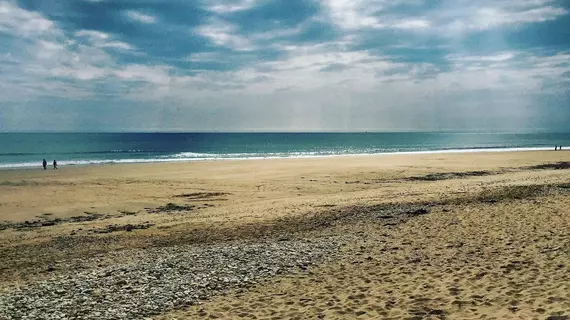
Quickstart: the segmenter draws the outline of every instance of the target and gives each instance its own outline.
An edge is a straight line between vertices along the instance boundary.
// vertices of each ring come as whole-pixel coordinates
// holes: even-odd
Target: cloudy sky
[[[34,130],[79,131],[364,131],[427,130],[568,131],[570,127],[570,0],[140,0],[0,0],[0,131]]]

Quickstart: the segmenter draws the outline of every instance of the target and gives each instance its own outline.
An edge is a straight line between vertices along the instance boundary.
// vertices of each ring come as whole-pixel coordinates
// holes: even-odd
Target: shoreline
[[[515,147],[501,148],[480,148],[458,149],[445,149],[418,151],[403,151],[372,153],[336,154],[323,155],[317,154],[296,155],[299,153],[291,153],[291,155],[277,156],[273,155],[267,156],[225,157],[181,158],[172,157],[170,158],[132,159],[96,160],[58,161],[58,167],[81,167],[100,166],[117,165],[140,164],[167,163],[182,163],[203,162],[236,161],[261,160],[303,159],[320,159],[346,157],[362,157],[412,155],[453,154],[474,153],[500,153],[523,152],[530,152],[553,151],[551,147]],[[40,164],[29,162],[24,163],[16,163],[0,164],[0,171],[11,170],[22,170],[26,171],[36,168],[41,168]],[[188,153],[187,151],[179,154]],[[565,149],[560,151],[567,151]]]

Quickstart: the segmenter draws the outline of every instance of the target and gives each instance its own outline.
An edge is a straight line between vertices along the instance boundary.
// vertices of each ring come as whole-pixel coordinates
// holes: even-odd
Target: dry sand
[[[334,225],[327,231],[360,235],[360,239],[346,247],[337,260],[271,279],[245,291],[233,291],[195,306],[161,315],[160,319],[240,318],[277,319],[345,319],[362,318],[385,319],[567,319],[570,314],[570,200],[569,196],[570,168],[567,163],[540,168],[532,166],[570,161],[570,152],[524,152],[365,156],[306,159],[287,159],[67,167],[57,170],[0,170],[0,220],[6,230],[0,230],[0,287],[10,288],[47,277],[46,266],[56,266],[54,273],[65,273],[69,262],[98,254],[103,265],[117,262],[104,260],[108,252],[130,248],[225,241],[229,239],[252,238],[293,230],[276,222],[297,218],[295,226],[301,235],[312,236],[312,230],[299,227],[307,214],[388,203],[418,203],[431,205],[431,212],[397,224],[367,223]],[[154,224],[149,229],[96,234],[111,223],[121,226],[147,223]],[[152,213],[152,209],[170,203],[189,207],[177,214]],[[90,241],[63,245],[57,240],[70,236]],[[27,224],[55,221],[55,225],[25,228]],[[102,214],[91,221],[72,222],[68,220]]]

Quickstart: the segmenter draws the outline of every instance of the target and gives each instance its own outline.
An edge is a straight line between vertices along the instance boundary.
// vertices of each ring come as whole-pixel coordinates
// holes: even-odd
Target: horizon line
[[[36,130],[10,131],[0,131],[0,134],[40,134],[44,133],[51,134],[329,134],[333,134],[378,133],[469,133],[492,134],[535,134],[539,133],[558,134],[565,134],[570,133],[570,131],[554,131],[542,129],[534,130],[522,130],[518,131],[512,130],[499,131],[491,130],[366,130],[344,131],[327,130],[319,131],[285,131],[273,131],[269,130],[265,131],[224,131],[220,130],[212,131],[166,131],[157,130],[109,131],[80,131],[64,130],[60,131],[54,130],[46,130],[42,131]]]

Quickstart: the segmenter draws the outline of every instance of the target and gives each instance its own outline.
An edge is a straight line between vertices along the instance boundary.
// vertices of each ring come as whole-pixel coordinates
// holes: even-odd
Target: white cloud
[[[142,12],[134,11],[127,11],[126,14],[129,18],[135,21],[147,24],[152,24],[156,23],[156,18],[153,16],[141,13]]]
[[[132,46],[126,43],[114,40],[111,40],[111,36],[109,34],[97,31],[91,30],[80,30],[75,33],[75,36],[81,38],[86,38],[90,44],[96,47],[103,48],[112,48],[122,50],[135,50]]]
[[[118,41],[110,41],[112,42],[107,42],[103,44],[103,47],[110,48],[112,48],[122,50],[133,50],[133,47],[130,45],[126,43]]]
[[[185,61],[194,62],[209,62],[221,60],[221,58],[219,54],[214,52],[201,52],[199,53],[195,53],[188,56],[184,59]]]
[[[394,23],[393,27],[399,29],[423,29],[430,28],[431,26],[431,22],[427,20],[423,19],[410,19],[408,20],[404,20]]]
[[[509,60],[515,57],[515,53],[511,52],[505,52],[499,53],[493,55],[483,56],[456,55],[451,55],[447,56],[447,59],[453,61],[465,61],[488,62],[500,62]]]
[[[227,1],[228,0],[222,1],[214,1],[210,0],[205,2],[205,6],[206,10],[219,14],[223,14],[236,12],[248,10],[256,6],[261,0],[249,0]]]
[[[265,47],[271,48],[279,45],[279,41],[270,41],[290,37],[299,34],[309,26],[314,20],[312,17],[292,27],[269,29],[257,32],[244,32],[240,30],[238,26],[227,21],[221,18],[212,17],[206,23],[193,29],[193,33],[206,38],[211,41],[214,45],[231,49],[237,51],[246,51],[261,50]]]
[[[506,12],[499,9],[489,8],[480,9],[476,11],[472,18],[464,22],[456,20],[452,26],[461,29],[469,29],[484,30],[503,25],[520,24],[538,22],[542,22],[555,19],[559,16],[567,14],[566,10],[562,8],[546,7],[541,8],[536,8],[518,12]]]
[[[504,18],[505,18],[506,23],[523,23],[542,22],[556,19],[560,16],[567,15],[568,11],[566,9],[558,7],[547,6],[514,13],[506,14]]]
[[[75,36],[80,37],[85,37],[89,38],[90,41],[95,42],[105,40],[109,38],[109,35],[105,33],[97,31],[91,30],[80,30],[75,33]]]
[[[33,58],[28,61],[23,72],[36,81],[50,81],[43,78],[61,77],[82,80],[91,80],[105,77],[108,73],[107,68],[113,65],[112,59],[102,50],[96,47],[84,45],[79,45],[72,50],[68,45],[61,43],[41,40],[37,42],[35,50],[36,54]]]
[[[553,3],[557,0],[493,0],[482,0],[481,2],[485,5],[493,4],[496,7],[508,10],[519,10],[531,8],[544,7]]]
[[[99,79],[104,77],[108,75],[107,71],[103,68],[96,67],[91,65],[85,65],[80,68],[56,67],[50,70],[51,76],[57,77],[68,78],[72,78],[78,80],[90,80]]]
[[[11,60],[12,54],[3,55],[0,64],[12,63],[10,68],[3,68],[4,72],[3,77],[6,83],[0,92],[1,100],[9,100],[17,98],[17,92],[24,92],[29,99],[45,96],[56,96],[70,98],[85,97],[89,95],[95,95],[92,81],[102,80],[106,81],[114,76],[114,71],[122,69],[113,58],[104,49],[109,48],[124,50],[133,50],[130,45],[116,40],[110,35],[102,32],[91,30],[82,30],[67,36],[56,24],[37,13],[25,10],[10,3],[1,2],[0,7],[0,32],[8,32],[16,37],[9,43],[8,52],[18,52],[18,64]],[[62,81],[61,78],[74,81]]]
[[[207,24],[198,27],[194,30],[197,34],[209,39],[213,43],[218,46],[230,48],[237,51],[244,51],[253,50],[254,48],[250,40],[238,34],[235,26],[224,20],[212,18]]]
[[[329,15],[333,22],[342,28],[347,30],[363,28],[378,27],[383,26],[373,14],[382,9],[382,1],[366,0],[323,0],[323,4],[327,10]]]
[[[460,1],[454,4],[432,14],[431,18],[438,27],[438,32],[444,32],[453,34],[460,34],[465,32],[487,30],[498,27],[505,26],[513,26],[531,23],[538,23],[553,20],[569,13],[565,8],[553,6],[545,6],[552,1],[544,1],[540,0],[534,1],[530,0],[510,1],[507,0],[494,2],[486,1],[478,2],[476,6],[471,3]]]
[[[168,68],[163,66],[149,66],[143,65],[137,64],[139,65],[128,65],[114,72],[115,76],[123,80],[134,81],[144,81],[152,83],[158,85],[167,85],[170,81],[170,77],[168,73]]]
[[[270,62],[263,64],[263,66],[267,66],[275,70],[295,70],[306,69],[316,71],[324,67],[334,63],[339,64],[347,64],[351,65],[361,62],[369,62],[372,60],[377,60],[378,58],[373,57],[364,51],[348,51],[346,52],[335,48],[331,48],[326,45],[310,45],[306,46],[298,46],[286,48],[288,57],[280,61]]]
[[[303,91],[315,90],[319,88],[334,86],[342,82],[344,87],[350,87],[356,92],[365,90],[376,82],[375,77],[378,70],[388,69],[398,65],[380,57],[373,56],[365,51],[345,51],[343,43],[327,43],[323,44],[283,47],[286,56],[278,61],[260,63],[251,69],[246,70],[245,74],[249,74],[248,78],[267,77],[267,81],[246,84],[247,88],[253,92],[273,92],[278,91],[282,88],[298,88]],[[235,74],[241,79],[245,77],[243,70]]]
[[[20,37],[31,37],[50,32],[54,27],[54,23],[45,18],[38,13],[22,9],[18,7],[10,2],[5,1],[0,3],[0,32],[9,34]]]
[[[532,58],[528,60],[536,66],[541,67],[549,67],[553,68],[560,67],[565,65],[566,67],[570,66],[570,52],[567,53],[561,52],[555,55],[549,56],[532,57]]]
[[[441,73],[440,84],[453,81],[460,84],[462,89],[467,91],[472,90],[484,89],[497,91],[502,90],[535,94],[540,93],[543,89],[543,84],[546,79],[559,83],[562,79],[564,73],[570,71],[570,53],[561,53],[550,56],[534,55],[528,52],[508,52],[487,56],[448,56],[449,60],[455,62],[454,70],[446,73]]]
[[[433,23],[424,17],[407,16],[401,13],[397,14],[391,11],[392,7],[401,4],[405,4],[412,5],[417,4],[417,1],[409,0],[399,0],[395,1],[379,0],[322,0],[325,10],[325,12],[332,21],[334,23],[341,28],[348,31],[362,29],[394,29],[411,30],[426,29],[431,27]]]
[[[553,0],[480,0],[475,5],[472,1],[464,0],[444,0],[440,2],[440,8],[425,11],[422,17],[408,15],[404,12],[397,12],[392,9],[399,4],[416,5],[423,1],[403,0],[392,1],[382,0],[321,0],[324,8],[324,13],[334,24],[347,31],[363,29],[390,29],[415,30],[432,30],[439,33],[450,33],[454,34],[472,31],[485,30],[501,26],[535,23],[553,20],[569,13],[565,8],[553,5]]]
[[[406,0],[398,0],[394,1],[382,0],[322,0],[326,13],[333,23],[345,30],[370,29],[401,29],[410,30],[425,29],[431,27],[432,23],[424,17],[406,16],[405,13],[397,13],[390,11],[393,7],[401,4],[416,5],[422,1]]]

